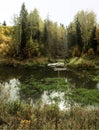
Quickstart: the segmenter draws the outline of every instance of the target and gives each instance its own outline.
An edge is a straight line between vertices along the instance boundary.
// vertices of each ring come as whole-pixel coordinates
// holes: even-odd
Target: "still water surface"
[[[25,81],[30,79],[32,75],[38,81],[44,78],[53,78],[60,77],[64,78],[64,79],[67,83],[68,81],[69,87],[77,87],[75,88],[81,87],[91,89],[97,89],[98,92],[99,88],[99,82],[93,81],[91,80],[90,75],[92,76],[93,75],[98,74],[98,72],[94,72],[90,71],[91,72],[85,71],[79,71],[77,72],[68,70],[60,71],[55,71],[51,68],[47,67],[14,67],[8,66],[10,67],[4,66],[0,66],[0,85],[2,89],[0,89],[0,96],[4,99],[2,100],[10,101],[18,99],[21,99],[20,91],[20,87],[19,86],[23,84]],[[64,98],[65,93],[64,92],[60,92],[54,91],[50,92],[50,95],[48,91],[45,91],[39,95],[36,96],[38,97],[27,98],[27,102],[28,100],[30,104],[34,105],[35,100],[38,101],[42,102],[42,105],[46,104],[50,104],[55,102],[55,100],[54,100],[56,97],[60,99],[59,100],[58,104],[61,109],[62,109],[67,106],[69,107],[68,101],[65,101]],[[6,94],[6,99],[5,97]]]

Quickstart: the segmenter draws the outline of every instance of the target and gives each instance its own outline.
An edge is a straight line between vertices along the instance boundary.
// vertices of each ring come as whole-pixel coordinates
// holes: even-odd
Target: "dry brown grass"
[[[99,126],[99,108],[92,109],[88,109],[79,107],[71,107],[71,109],[67,110],[62,110],[62,111],[56,106],[58,105],[46,105],[43,107],[37,107],[37,108],[29,106],[29,105],[16,102],[17,103],[5,104],[0,104],[0,108],[3,108],[1,109],[0,110],[0,118],[7,123],[3,123],[0,127],[0,128],[4,128],[6,126],[8,129],[13,130],[13,129],[18,130],[26,129],[27,130],[34,130],[32,129],[39,130],[49,130],[47,129],[54,130],[82,130],[87,129],[94,130],[98,130]]]

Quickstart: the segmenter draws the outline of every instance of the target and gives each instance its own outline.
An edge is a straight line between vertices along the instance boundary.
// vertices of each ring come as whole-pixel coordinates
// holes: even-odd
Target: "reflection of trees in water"
[[[70,71],[66,72],[66,78],[68,79],[68,83],[69,81],[71,85],[74,85],[74,87],[78,88],[82,87],[83,88],[95,89],[97,84],[97,83],[95,80],[94,82],[92,78],[94,75],[92,77],[92,73],[91,75],[89,71],[89,74],[86,70],[85,72],[81,71],[79,72],[75,71],[75,72],[72,71],[68,72]]]
[[[15,79],[12,79],[7,82],[1,82],[0,85],[0,96],[1,100],[5,101],[3,102],[9,101],[13,101],[19,99],[19,87],[18,87],[20,84],[19,80],[14,78]]]
[[[31,94],[27,95],[27,94],[21,91],[20,92],[20,100],[22,101],[26,101],[24,102],[34,104],[41,99],[41,96],[43,92],[38,92]]]
[[[96,86],[99,91],[99,83],[97,83],[97,86]]]

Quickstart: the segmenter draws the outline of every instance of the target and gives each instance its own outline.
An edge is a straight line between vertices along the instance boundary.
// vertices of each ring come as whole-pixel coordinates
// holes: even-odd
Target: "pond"
[[[19,67],[5,66],[0,66],[0,96],[3,100],[4,101],[9,101],[18,100],[29,103],[29,104],[34,105],[42,104],[42,105],[46,104],[57,103],[61,109],[67,108],[71,106],[71,105],[84,104],[93,105],[98,105],[99,99],[99,75],[98,71],[94,71],[80,70],[79,71],[75,70],[69,70],[55,71],[51,68],[46,66],[42,67],[42,66],[27,67],[17,66]]]

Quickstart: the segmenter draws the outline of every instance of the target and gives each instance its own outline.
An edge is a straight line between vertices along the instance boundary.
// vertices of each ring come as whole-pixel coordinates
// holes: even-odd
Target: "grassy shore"
[[[77,69],[93,69],[91,68],[95,69],[99,69],[99,57],[98,56],[93,58],[86,57],[82,57],[78,58],[78,57],[71,58],[67,64],[67,67]]]
[[[68,59],[61,59],[63,60],[55,59],[51,59],[43,57],[38,57],[25,59],[19,58],[6,58],[8,57],[4,58],[0,58],[0,65],[10,65],[15,67],[16,66],[20,65],[24,66],[25,65],[29,66],[36,65],[44,65],[49,63],[50,62],[58,62],[56,61],[64,62],[66,67],[70,68],[79,69],[79,68],[84,69],[90,69],[94,68],[95,69],[99,69],[99,56],[93,57],[95,58],[86,57],[82,56],[84,57],[75,57]]]
[[[39,130],[78,130],[88,129],[93,130],[98,130],[99,128],[99,108],[91,109],[87,109],[79,107],[72,107],[68,110],[60,110],[56,104],[48,105],[45,104],[42,108],[39,104],[38,107],[33,107],[27,104],[25,104],[15,101],[16,102],[6,103],[0,103],[0,129],[20,130],[34,130],[32,129]]]
[[[36,57],[34,58],[25,59],[17,58],[0,58],[0,65],[4,65],[16,67],[19,66],[33,66],[40,65],[44,65],[48,63],[48,59],[44,57],[39,57],[41,58]]]

